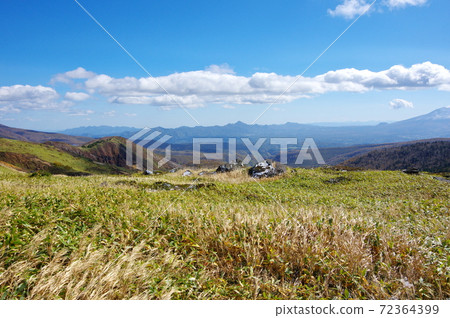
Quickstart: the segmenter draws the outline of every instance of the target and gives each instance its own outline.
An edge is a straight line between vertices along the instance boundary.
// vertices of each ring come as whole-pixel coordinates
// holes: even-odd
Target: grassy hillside
[[[95,176],[71,178],[60,176],[33,178],[10,176],[0,178],[0,294],[5,299],[234,299],[341,299],[352,298],[375,299],[448,299],[450,295],[450,241],[449,184],[434,179],[428,175],[409,176],[400,172],[374,171],[341,172],[329,169],[291,170],[283,177],[257,181],[248,177],[245,170],[224,174],[196,177],[182,177],[181,172],[157,176]]]
[[[24,171],[33,171],[42,170],[49,171],[53,173],[69,174],[86,173],[117,173],[123,170],[117,167],[106,165],[97,164],[85,158],[74,156],[66,152],[60,150],[50,145],[33,143],[21,141],[0,138],[0,160],[16,166],[20,168]]]
[[[0,161],[0,176],[5,175],[12,175],[19,174],[21,173],[19,169],[15,167],[4,162]]]

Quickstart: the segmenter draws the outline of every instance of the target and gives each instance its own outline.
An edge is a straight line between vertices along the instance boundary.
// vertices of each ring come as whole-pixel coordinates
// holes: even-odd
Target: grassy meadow
[[[26,174],[8,173],[6,167],[0,167],[0,298],[5,299],[446,299],[450,297],[450,184],[433,179],[430,175],[407,175],[400,172],[362,171],[342,172],[326,168],[289,170],[284,176],[257,181],[248,177],[245,170],[237,171],[228,174],[182,177],[181,172],[155,176],[92,176],[78,177],[56,176],[30,177]]]

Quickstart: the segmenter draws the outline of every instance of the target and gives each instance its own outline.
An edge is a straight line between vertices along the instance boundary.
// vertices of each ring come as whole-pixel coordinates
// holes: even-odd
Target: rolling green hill
[[[4,168],[10,170],[18,170],[27,172],[42,171],[47,171],[53,174],[80,175],[91,174],[128,174],[138,171],[126,165],[126,139],[119,137],[107,137],[92,141],[81,146],[74,146],[61,142],[47,142],[42,144],[6,139],[0,138],[0,163],[3,162],[13,166],[4,165]],[[177,164],[170,162],[163,166],[164,171],[178,166]],[[162,159],[161,155],[154,154],[155,167],[157,162]],[[147,166],[146,154],[144,151],[143,166]],[[136,149],[133,149],[133,158],[136,159]]]
[[[47,171],[53,174],[79,175],[92,174],[102,174],[109,173],[113,174],[130,172],[130,170],[112,165],[96,163],[90,159],[79,156],[75,156],[67,152],[61,150],[49,144],[39,144],[28,142],[0,138],[0,161],[18,167],[21,171],[30,172],[42,170]],[[3,168],[11,170],[11,168]]]
[[[110,165],[128,169],[126,161],[126,139],[122,137],[106,137],[94,140],[79,147],[72,146],[65,143],[57,142],[47,142],[46,144],[77,157],[82,157],[97,163]],[[169,170],[178,166],[179,165],[173,162],[169,162],[160,168],[163,170]],[[155,168],[157,162],[162,159],[163,155],[155,153],[153,159]],[[143,166],[147,167],[147,156],[144,150],[143,157]],[[133,147],[133,160],[135,165],[136,155],[136,149]]]

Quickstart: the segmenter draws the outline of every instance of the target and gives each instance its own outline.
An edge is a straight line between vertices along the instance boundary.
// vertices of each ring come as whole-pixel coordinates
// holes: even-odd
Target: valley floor
[[[426,175],[407,175],[400,172],[362,171],[343,172],[321,168],[310,170],[302,169],[290,170],[282,177],[257,181],[248,177],[244,170],[227,174],[184,177],[179,173],[156,176],[99,176],[77,177],[56,176],[30,177],[0,170],[0,298],[5,299],[425,299],[448,299],[450,295],[450,185]]]

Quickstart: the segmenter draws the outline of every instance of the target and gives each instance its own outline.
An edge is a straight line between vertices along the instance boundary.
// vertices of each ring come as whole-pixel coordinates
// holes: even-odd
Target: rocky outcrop
[[[433,178],[433,179],[438,180],[444,182],[450,183],[450,179],[442,177],[438,177],[436,176],[434,177]]]
[[[256,165],[249,169],[249,175],[254,178],[257,178],[272,177],[280,175],[286,172],[286,168],[284,167],[285,166],[272,164],[272,162],[268,160],[257,163]]]
[[[413,168],[410,168],[402,170],[403,173],[410,174],[419,174],[419,169]]]
[[[243,163],[239,161],[238,162],[222,164],[216,169],[216,173],[223,173],[230,172],[237,169],[244,167]]]

